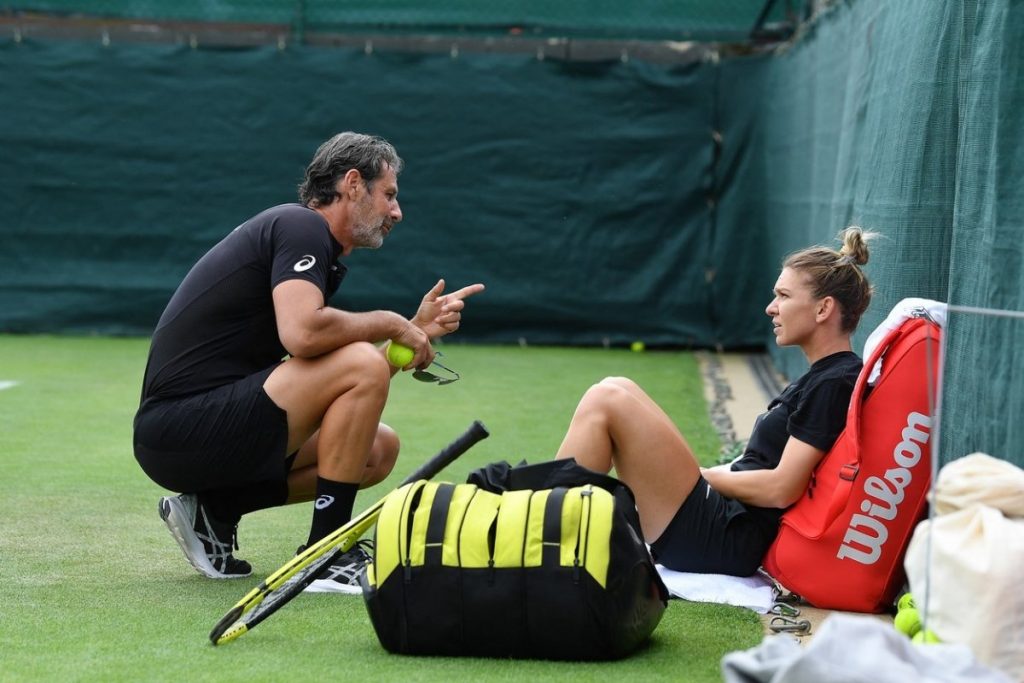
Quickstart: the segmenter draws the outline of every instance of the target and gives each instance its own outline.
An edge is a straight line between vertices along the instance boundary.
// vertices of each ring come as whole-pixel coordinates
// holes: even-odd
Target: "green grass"
[[[0,336],[0,381],[17,381],[17,386],[0,391],[0,649],[0,680],[125,681],[174,680],[437,680],[645,680],[720,681],[719,660],[725,652],[758,644],[762,631],[756,615],[743,609],[672,601],[648,648],[625,661],[596,664],[391,656],[379,646],[360,598],[332,595],[303,595],[245,637],[222,648],[211,647],[205,637],[218,618],[260,579],[289,559],[308,531],[309,506],[278,508],[247,516],[240,528],[241,556],[254,563],[255,576],[239,581],[209,581],[192,572],[156,514],[156,500],[163,492],[138,469],[131,452],[131,425],[145,362],[148,340]],[[463,374],[461,382],[442,387],[418,383],[406,375],[395,380],[384,419],[399,431],[404,443],[398,467],[386,483],[360,494],[356,507],[366,507],[476,418],[484,422],[493,434],[445,472],[442,478],[460,482],[471,469],[495,460],[538,462],[553,456],[579,397],[589,384],[613,373],[633,377],[669,412],[707,463],[713,462],[720,446],[708,420],[695,360],[686,353],[447,345],[445,362]]]

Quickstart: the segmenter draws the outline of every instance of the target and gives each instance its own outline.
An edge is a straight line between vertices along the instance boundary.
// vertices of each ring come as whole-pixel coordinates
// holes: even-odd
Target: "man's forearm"
[[[305,329],[299,332],[298,339],[293,341],[294,351],[285,344],[294,357],[315,357],[358,341],[376,343],[399,335],[410,324],[400,315],[390,311],[349,312],[330,307],[323,307],[314,314]]]

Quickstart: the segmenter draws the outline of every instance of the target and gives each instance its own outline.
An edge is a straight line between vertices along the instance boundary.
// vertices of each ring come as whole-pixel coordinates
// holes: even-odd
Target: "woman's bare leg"
[[[579,404],[555,458],[574,457],[579,464],[604,474],[614,468],[618,477],[631,488],[635,496],[645,539],[651,543],[661,535],[695,485],[700,475],[699,465],[684,437],[669,417],[634,381],[620,377],[609,377],[587,390]]]

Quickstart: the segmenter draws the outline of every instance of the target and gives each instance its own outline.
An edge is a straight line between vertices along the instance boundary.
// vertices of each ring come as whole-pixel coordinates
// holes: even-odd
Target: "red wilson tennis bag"
[[[890,607],[905,580],[903,558],[915,525],[924,517],[930,480],[931,426],[930,390],[934,397],[939,357],[939,328],[933,323],[916,317],[905,322],[884,339],[864,365],[851,399],[846,428],[812,475],[809,488],[802,498],[783,515],[778,536],[762,561],[765,569],[784,586],[817,607],[862,612],[880,612]],[[882,372],[873,389],[866,386],[872,367],[881,358]]]

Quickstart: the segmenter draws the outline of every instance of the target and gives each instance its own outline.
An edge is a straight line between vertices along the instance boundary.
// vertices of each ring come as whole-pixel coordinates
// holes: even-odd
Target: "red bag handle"
[[[847,420],[847,428],[853,427],[853,441],[858,463],[860,459],[861,408],[863,401],[862,399],[868,385],[868,380],[873,369],[878,362],[900,337],[920,326],[903,324],[888,333],[876,347],[869,359],[865,361],[851,397]]]

